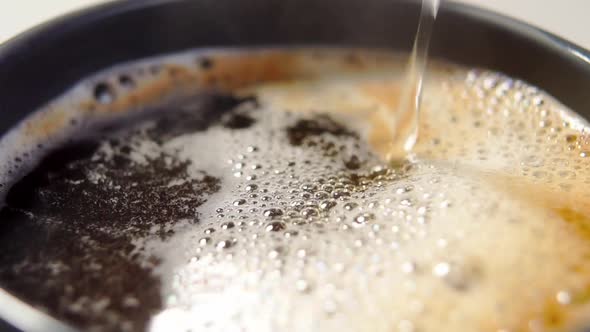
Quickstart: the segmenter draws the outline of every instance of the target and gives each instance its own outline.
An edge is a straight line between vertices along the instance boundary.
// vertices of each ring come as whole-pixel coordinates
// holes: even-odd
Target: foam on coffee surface
[[[121,265],[134,267],[120,271],[123,280],[140,283],[132,274],[147,274],[145,288],[127,296],[106,289],[102,295],[64,295],[59,312],[30,293],[23,298],[68,322],[84,327],[134,329],[146,327],[133,319],[149,320],[148,329],[155,331],[298,331],[302,330],[383,331],[551,331],[580,328],[588,322],[588,258],[590,254],[590,201],[588,163],[590,152],[586,122],[538,89],[500,74],[439,63],[432,66],[424,96],[419,140],[410,159],[400,155],[395,163],[385,163],[391,131],[385,116],[396,104],[402,74],[399,58],[372,53],[345,53],[341,51],[280,51],[296,68],[261,82],[228,86],[236,95],[192,98],[167,109],[168,115],[145,120],[108,134],[87,155],[53,171],[55,184],[38,188],[41,206],[17,207],[31,217],[30,225],[65,224],[63,217],[80,219],[74,223],[93,246],[108,238],[111,243],[134,244]],[[57,254],[59,262],[38,260],[60,275],[72,262]],[[30,268],[32,277],[46,276],[44,287],[51,288],[52,274]],[[0,282],[17,295],[23,290],[7,281],[5,267]],[[9,267],[26,274],[29,256]],[[83,205],[93,200],[100,202],[88,212]],[[148,313],[130,310],[146,305],[151,300]],[[155,288],[158,293],[141,298]],[[80,251],[94,254],[88,246]],[[131,172],[144,175],[134,179]],[[187,88],[186,97],[195,92]]]

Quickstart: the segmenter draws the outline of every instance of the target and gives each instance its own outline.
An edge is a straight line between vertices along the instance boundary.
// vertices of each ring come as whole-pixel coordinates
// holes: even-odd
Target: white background
[[[559,35],[590,50],[590,0],[460,0],[460,1],[486,7],[531,23]],[[0,42],[36,24],[66,12],[93,4],[104,2],[106,0],[0,0]],[[142,1],[140,0],[120,0],[124,1]]]

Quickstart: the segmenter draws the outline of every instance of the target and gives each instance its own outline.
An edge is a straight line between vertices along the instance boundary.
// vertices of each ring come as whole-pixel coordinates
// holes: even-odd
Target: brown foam
[[[546,227],[557,230],[567,243],[552,243],[561,252],[568,247],[567,259],[554,265],[555,269],[566,268],[565,271],[551,271],[555,275],[570,273],[571,296],[585,293],[584,285],[590,282],[586,272],[590,253],[588,238],[590,203],[585,183],[590,183],[590,177],[583,171],[588,142],[583,120],[577,119],[550,97],[537,90],[494,73],[476,72],[481,78],[472,83],[459,71],[454,72],[447,68],[440,82],[435,77],[426,91],[423,115],[420,124],[420,140],[414,151],[420,161],[444,161],[452,169],[467,167],[462,175],[469,176],[471,166],[479,172],[474,177],[489,184],[508,199],[525,204],[527,210],[538,211],[531,218],[540,218],[539,222],[552,222]],[[387,119],[379,109],[395,110],[399,88],[387,81],[385,73],[337,79],[325,78],[307,83],[283,85],[279,89],[261,88],[261,99],[275,106],[303,112],[315,109],[331,112],[342,121],[357,126],[377,153],[387,157],[392,132]],[[540,280],[533,285],[544,300],[537,303],[511,304],[511,313],[497,319],[481,320],[480,325],[485,330],[495,330],[508,327],[510,331],[528,331],[536,321],[549,330],[569,329],[584,323],[590,312],[590,308],[585,304],[566,306],[556,304],[555,295],[559,290],[546,280]],[[337,91],[345,91],[360,98],[353,101],[344,110],[340,105]],[[522,299],[529,297],[526,289],[507,289],[519,284],[514,281],[507,282],[505,292]],[[438,313],[441,317],[454,306],[446,304]],[[539,240],[539,245],[549,251],[549,244]],[[507,92],[498,92],[505,84]],[[369,126],[358,125],[369,122]],[[564,177],[560,174],[574,174]],[[306,84],[315,88],[307,89]]]

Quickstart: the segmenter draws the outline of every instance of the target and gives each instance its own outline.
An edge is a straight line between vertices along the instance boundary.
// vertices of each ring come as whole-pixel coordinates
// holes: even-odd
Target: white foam
[[[430,84],[423,121],[430,136],[416,148],[417,161],[411,170],[367,182],[364,188],[343,184],[352,193],[349,198],[335,200],[336,206],[325,213],[318,208],[322,200],[314,198],[315,194],[323,195],[319,180],[332,178],[342,170],[342,154],[335,161],[321,157],[321,149],[289,146],[283,129],[305,115],[276,112],[279,104],[291,110],[289,99],[270,98],[273,109],[258,109],[256,128],[242,132],[215,128],[207,132],[177,138],[170,145],[198,169],[215,169],[224,186],[199,209],[203,217],[200,226],[189,230],[157,250],[165,260],[159,271],[164,280],[167,309],[155,318],[151,330],[170,330],[178,321],[180,328],[217,331],[297,331],[301,330],[384,331],[398,330],[459,331],[511,328],[531,322],[545,324],[542,304],[563,289],[573,289],[584,277],[567,271],[567,265],[579,260],[588,246],[551,208],[580,207],[573,201],[555,199],[565,191],[546,179],[570,169],[562,183],[570,184],[569,190],[585,192],[578,178],[589,176],[571,168],[580,158],[566,151],[565,136],[583,132],[586,123],[540,92],[532,92],[519,103],[501,105],[508,115],[477,115],[489,108],[485,97],[461,99],[454,93],[476,93],[488,79],[510,80],[493,72],[478,74],[476,83],[460,79],[474,75],[462,71],[451,77],[439,76]],[[543,97],[546,111],[559,130],[557,136],[546,141],[552,130],[542,134],[536,131],[539,110],[524,105]],[[369,153],[370,148],[362,140],[354,151],[367,163],[360,172],[367,172],[382,159]],[[527,190],[534,190],[539,182],[550,191],[545,200],[527,197]],[[325,139],[351,148],[354,139],[327,135]],[[318,91],[298,96],[307,108],[317,100]],[[312,218],[307,219],[290,204],[310,205]],[[538,181],[536,174],[515,172],[533,166],[548,173]],[[277,234],[266,231],[273,221],[286,223]],[[268,218],[263,211],[273,208],[282,210],[282,216]],[[523,82],[517,82],[510,94],[529,89]],[[257,184],[256,198],[249,198],[248,184]],[[578,253],[564,259],[563,254],[574,247]],[[322,109],[330,111],[330,100],[322,100]],[[248,202],[236,207],[232,202],[241,198]],[[248,153],[247,146],[257,146],[257,153]],[[568,160],[559,167],[549,160]],[[223,223],[234,222],[234,228],[223,229]],[[307,184],[311,197],[301,197]],[[249,174],[258,176],[255,181],[244,180]],[[215,233],[204,234],[205,228],[216,228]],[[488,134],[496,126],[502,133]],[[563,120],[575,124],[562,128]],[[294,168],[287,167],[288,161],[296,161]],[[220,244],[233,243],[227,250]],[[571,243],[560,243],[566,236]],[[525,136],[513,141],[513,135]]]

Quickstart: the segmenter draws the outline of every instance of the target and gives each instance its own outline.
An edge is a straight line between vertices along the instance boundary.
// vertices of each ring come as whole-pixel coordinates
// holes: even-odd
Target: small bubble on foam
[[[245,199],[241,198],[236,200],[233,203],[234,206],[240,206],[246,204],[247,201]]]
[[[227,240],[222,240],[218,242],[217,241],[216,248],[221,250],[226,249],[228,249],[234,246],[237,242],[237,240],[235,239],[225,239]]]
[[[132,89],[135,88],[136,85],[134,80],[131,76],[127,75],[121,75],[118,77],[118,81],[121,87],[128,89]]]
[[[344,204],[344,209],[350,211],[354,209],[358,206],[358,203],[353,202],[349,202]]]
[[[250,184],[245,187],[246,191],[251,192],[256,191],[258,189],[258,185],[254,184]]]
[[[277,217],[283,215],[283,211],[281,209],[275,208],[271,208],[264,211],[263,214],[266,217]]]
[[[371,213],[362,213],[354,218],[353,220],[353,224],[356,226],[364,226],[370,221],[374,219],[375,219],[375,215]]]
[[[235,227],[235,223],[233,222],[226,222],[221,224],[221,228],[222,230],[226,230],[231,229]]]
[[[433,274],[438,277],[444,277],[448,275],[451,270],[451,267],[449,263],[445,262],[440,262],[435,265],[433,269]]]
[[[269,232],[276,232],[281,231],[286,229],[286,224],[282,222],[278,221],[274,222],[272,222],[268,224],[265,228],[266,231]]]
[[[98,102],[102,104],[108,104],[112,103],[115,99],[115,93],[112,87],[107,83],[101,82],[102,83],[97,83],[94,87],[93,93],[94,99]]]
[[[557,292],[556,297],[557,302],[563,305],[567,305],[571,303],[572,299],[572,297],[570,293],[562,290],[562,291]]]
[[[214,64],[214,60],[208,57],[202,57],[197,60],[198,64],[202,69],[207,70],[212,68]]]
[[[204,237],[199,240],[199,244],[200,246],[204,246],[208,245],[211,241],[211,238],[209,237]]]

